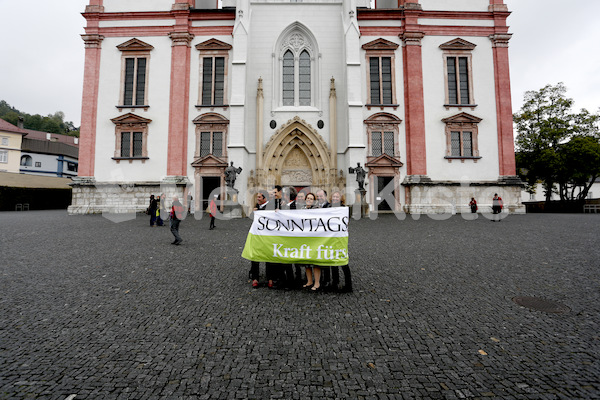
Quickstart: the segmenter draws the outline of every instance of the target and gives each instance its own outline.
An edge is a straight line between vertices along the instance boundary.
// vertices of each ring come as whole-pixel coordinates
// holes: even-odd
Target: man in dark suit
[[[321,208],[327,208],[331,207],[331,205],[328,201],[327,197],[327,193],[325,190],[321,189],[316,192],[318,207]]]

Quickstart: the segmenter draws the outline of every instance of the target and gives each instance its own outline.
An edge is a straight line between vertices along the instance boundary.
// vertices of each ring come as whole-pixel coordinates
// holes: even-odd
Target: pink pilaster
[[[516,175],[516,169],[514,145],[510,77],[508,48],[508,44],[511,34],[497,34],[490,36],[493,44],[493,54],[495,81],[498,131],[499,161],[499,176],[512,176]]]
[[[189,14],[188,1],[178,1],[173,5],[172,12],[176,19],[175,30],[169,34],[172,41],[170,100],[169,115],[167,176],[187,176],[187,146],[188,136],[190,71],[191,43],[193,36],[189,31]]]
[[[85,43],[85,57],[81,120],[80,135],[78,176],[94,177],[95,154],[98,96],[99,76],[101,53],[101,43],[103,36],[96,34],[81,35]]]
[[[401,37],[404,43],[403,50],[404,80],[406,133],[407,159],[407,175],[427,175],[426,156],[425,121],[424,110],[423,75],[421,41],[424,33],[418,32],[405,32]]]

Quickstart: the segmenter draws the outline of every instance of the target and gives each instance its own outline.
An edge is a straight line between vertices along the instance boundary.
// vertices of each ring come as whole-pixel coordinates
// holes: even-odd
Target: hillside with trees
[[[62,134],[79,137],[79,127],[75,127],[73,123],[69,121],[64,121],[65,116],[63,112],[59,111],[46,116],[42,116],[38,114],[33,115],[20,111],[13,107],[4,100],[0,100],[0,118],[16,126],[18,125],[19,118],[23,117],[24,128],[39,131],[51,133]]]

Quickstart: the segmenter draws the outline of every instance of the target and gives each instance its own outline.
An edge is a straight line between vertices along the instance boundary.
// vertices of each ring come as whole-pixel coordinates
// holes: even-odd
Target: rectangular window
[[[200,132],[200,158],[211,154],[217,157],[221,157],[223,154],[223,132],[218,131],[216,132]]]
[[[71,162],[67,162],[67,170],[71,172],[77,172],[78,170],[78,165],[75,163]]]
[[[6,150],[0,150],[0,163],[8,163],[8,151]]]
[[[448,98],[449,104],[456,105],[465,105],[470,104],[469,66],[468,57],[447,57]]]
[[[41,162],[35,162],[35,167],[41,167],[42,166]]]
[[[9,144],[9,138],[7,137],[2,137],[1,144],[4,146],[8,146]]]
[[[128,158],[139,157],[143,157],[143,132],[121,132],[121,148],[120,157]]]
[[[464,131],[451,131],[451,156],[456,157],[473,157],[472,132]]]
[[[391,57],[369,57],[370,75],[370,100],[371,104],[393,104],[392,68]]]
[[[202,105],[206,106],[213,105],[224,105],[225,71],[225,57],[204,57],[203,60],[202,95]]]
[[[123,105],[145,105],[146,66],[146,58],[125,58],[125,71],[124,92]]]

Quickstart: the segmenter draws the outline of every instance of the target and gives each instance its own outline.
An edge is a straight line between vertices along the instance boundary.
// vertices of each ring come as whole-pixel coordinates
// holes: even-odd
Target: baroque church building
[[[364,200],[369,210],[390,210],[417,213],[467,212],[470,198],[475,197],[481,206],[490,205],[494,193],[500,193],[509,212],[524,212],[515,165],[508,46],[508,10],[503,0],[375,0],[374,5],[368,0],[90,0],[85,11],[85,65],[78,179],[74,179],[71,213],[144,211],[150,194],[178,194],[183,200],[194,196],[196,210],[203,210],[210,195],[225,190],[225,169],[232,164],[240,171],[235,182],[236,196],[228,196],[247,209],[253,207],[255,191],[276,185],[343,191],[349,204],[360,199],[357,176],[353,173],[358,164],[366,170]]]

